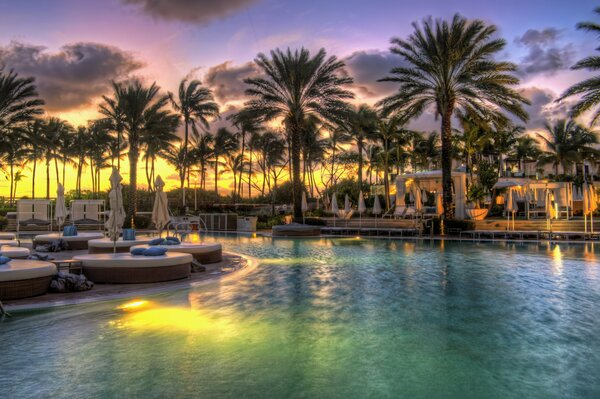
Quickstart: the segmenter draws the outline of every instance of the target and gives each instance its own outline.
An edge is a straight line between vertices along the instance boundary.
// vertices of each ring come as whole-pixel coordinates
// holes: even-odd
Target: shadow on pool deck
[[[147,295],[188,288],[199,283],[216,280],[241,269],[247,265],[247,258],[231,253],[223,253],[223,261],[217,263],[202,265],[206,267],[206,271],[191,274],[190,278],[159,283],[131,284],[96,284],[90,291],[63,293],[47,293],[40,296],[2,302],[8,312],[14,311],[44,308],[110,300],[141,295]],[[56,260],[70,259],[74,256],[88,253],[87,249],[76,251],[66,251],[48,254]]]

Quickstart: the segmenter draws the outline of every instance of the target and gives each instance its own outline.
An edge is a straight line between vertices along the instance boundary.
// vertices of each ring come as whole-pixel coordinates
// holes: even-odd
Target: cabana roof
[[[398,180],[399,179],[403,180],[412,179],[418,180],[423,179],[437,179],[442,177],[442,170],[433,170],[431,171],[426,171],[399,175],[395,178]],[[465,172],[456,171],[452,171],[451,174],[453,177],[458,176],[466,176]]]

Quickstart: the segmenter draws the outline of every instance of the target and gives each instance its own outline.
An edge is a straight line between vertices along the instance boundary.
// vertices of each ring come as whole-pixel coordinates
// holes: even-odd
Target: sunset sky
[[[0,64],[23,75],[35,76],[40,94],[46,102],[46,113],[64,118],[76,125],[97,117],[97,104],[101,95],[109,93],[110,81],[136,76],[148,82],[156,81],[164,90],[173,91],[184,76],[198,78],[213,89],[224,114],[243,103],[243,79],[257,73],[252,61],[256,54],[280,47],[307,47],[312,50],[323,48],[347,62],[346,70],[355,80],[356,101],[372,103],[395,90],[393,85],[375,82],[401,61],[388,52],[390,37],[405,37],[412,32],[411,22],[427,16],[449,18],[457,12],[469,18],[479,18],[499,26],[499,33],[508,43],[503,57],[518,64],[522,91],[531,100],[529,129],[539,129],[545,119],[563,115],[567,105],[553,102],[557,95],[570,85],[586,76],[584,72],[569,71],[569,67],[576,61],[593,52],[598,43],[594,36],[574,29],[577,22],[596,18],[592,11],[598,4],[590,0],[564,1],[549,0],[491,1],[474,0],[370,1],[194,0],[22,0],[16,1],[0,0]],[[414,127],[425,130],[437,129],[437,123],[430,114],[415,122]],[[171,187],[175,184],[173,169],[161,164],[161,175],[168,178]],[[19,195],[29,194],[30,183],[26,180],[19,185]],[[0,191],[4,194],[9,183],[3,182]],[[44,182],[40,183],[40,192],[45,191]]]

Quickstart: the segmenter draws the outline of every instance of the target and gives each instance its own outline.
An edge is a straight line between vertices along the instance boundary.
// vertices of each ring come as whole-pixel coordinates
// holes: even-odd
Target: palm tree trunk
[[[302,215],[301,199],[302,195],[302,186],[300,176],[300,149],[301,151],[300,128],[295,120],[291,125],[291,151],[293,198],[294,217],[300,218]]]
[[[129,195],[128,212],[128,217],[130,217],[131,223],[131,227],[134,228],[134,219],[137,212],[137,165],[139,156],[138,152],[137,143],[130,143],[129,157],[130,169]]]
[[[187,169],[188,147],[188,141],[189,139],[188,134],[188,129],[189,121],[187,117],[184,120],[185,129],[184,140],[184,152],[183,157],[182,174],[185,179]],[[182,204],[185,209],[186,203],[186,194],[183,180],[181,185],[182,191]]]
[[[242,185],[243,164],[245,149],[245,143],[246,133],[244,129],[242,129],[241,133],[242,137],[241,150],[241,162],[240,177],[237,191],[240,198],[243,196]]]
[[[36,172],[37,160],[38,159],[34,158],[34,163],[32,171],[32,195],[31,193],[32,199],[35,199],[35,190]]]
[[[358,182],[359,190],[362,190],[363,167],[363,138],[359,137],[357,142],[358,152]]]
[[[453,110],[450,105],[444,112],[441,119],[442,145],[441,163],[442,169],[442,179],[443,199],[444,219],[453,219],[452,201],[453,203],[452,192],[452,178],[451,174],[452,170],[452,161],[451,157],[452,151],[452,140],[451,121]]]
[[[218,196],[218,167],[219,157],[217,156],[215,157],[214,174],[214,190],[216,195]]]
[[[148,187],[149,191],[152,191],[152,185],[151,176],[149,168],[149,158],[150,158],[147,153],[145,159],[145,172],[147,179]]]
[[[14,198],[13,194],[14,194],[13,190],[14,180],[14,166],[12,162],[11,161],[10,168],[10,190],[9,201],[10,199],[11,203]]]
[[[46,199],[49,199],[50,187],[50,159],[48,156],[46,159]]]
[[[253,150],[251,146],[249,149],[249,160],[248,179],[248,197],[250,200],[251,196],[251,191],[252,171],[252,154]]]

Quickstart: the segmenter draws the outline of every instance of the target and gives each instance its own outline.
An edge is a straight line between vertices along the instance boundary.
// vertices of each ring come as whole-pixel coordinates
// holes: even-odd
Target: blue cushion
[[[145,256],[160,256],[165,255],[166,251],[167,253],[167,248],[156,246],[154,246],[146,249],[143,254]]]
[[[77,236],[77,230],[76,226],[72,225],[70,226],[65,226],[63,229],[63,236],[67,237],[72,236]]]
[[[157,238],[152,240],[147,244],[151,246],[159,245],[163,243],[163,239],[161,238]]]
[[[135,229],[131,229],[127,228],[128,229],[123,229],[123,234],[122,232],[123,240],[126,241],[134,241],[136,238],[136,234]]]
[[[131,254],[134,255],[144,255],[146,248],[144,247],[140,247],[136,248],[132,248],[130,251]]]
[[[0,256],[0,264],[5,264],[11,261],[11,258],[9,258],[4,256]]]
[[[166,237],[165,240],[165,244],[168,245],[180,245],[181,243],[181,241],[176,237]]]

